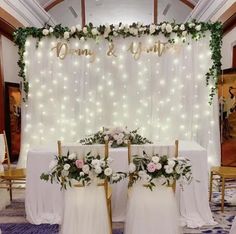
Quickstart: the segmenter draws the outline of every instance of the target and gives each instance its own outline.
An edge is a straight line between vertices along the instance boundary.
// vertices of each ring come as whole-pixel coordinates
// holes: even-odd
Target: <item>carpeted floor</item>
[[[0,212],[0,229],[2,230],[2,234],[55,234],[59,232],[59,226],[57,225],[41,224],[43,225],[34,225],[27,223],[25,218],[24,199],[16,199],[5,209]],[[236,213],[236,206],[226,202],[225,207],[225,211],[223,215],[220,211],[220,194],[216,192],[213,197],[213,202],[211,203],[211,207],[213,214],[215,220],[218,224],[214,226],[206,227],[195,229],[184,228],[183,230],[184,234],[210,233],[213,234],[228,234],[231,227],[232,222]],[[123,234],[123,223],[114,223],[113,228],[113,234]],[[230,200],[233,193],[229,191],[226,196],[226,200]],[[5,220],[5,222],[1,222],[1,220]],[[8,219],[11,222],[7,222]]]

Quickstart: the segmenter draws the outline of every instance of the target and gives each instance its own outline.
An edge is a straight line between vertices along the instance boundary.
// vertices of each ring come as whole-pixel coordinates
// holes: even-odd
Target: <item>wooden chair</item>
[[[132,159],[131,144],[130,140],[129,142],[128,140],[128,161],[129,165]],[[177,140],[175,140],[175,144],[174,155],[175,158],[178,158],[179,146],[179,141]],[[175,180],[172,186],[174,193],[176,189],[176,182]],[[130,177],[129,180],[132,180],[132,177]]]
[[[108,183],[107,179],[105,179],[104,182],[96,184],[98,185],[96,186],[103,186],[105,191],[106,201],[107,208],[109,220],[110,232],[110,234],[112,234],[112,211],[111,200],[112,192],[111,188]],[[109,146],[108,141],[106,141],[104,147],[104,158],[107,159],[109,155]],[[61,141],[58,141],[58,156],[61,157],[62,155],[62,145]],[[79,187],[83,188],[84,186],[81,184],[78,184],[76,185],[73,186],[80,188]],[[78,147],[82,147],[85,145],[81,145]]]
[[[5,158],[4,162],[5,160],[7,163],[7,169],[2,172],[0,172],[0,188],[4,188],[9,190],[10,198],[11,202],[12,200],[12,189],[20,189],[24,188],[24,187],[18,185],[21,185],[25,185],[26,175],[26,169],[23,168],[21,169],[12,168],[10,163],[10,159],[8,146],[5,131],[3,131],[3,134],[0,134],[0,137],[3,137],[4,143]],[[18,186],[13,186],[17,184]]]
[[[220,180],[222,181],[221,186],[222,186],[221,195],[221,212],[224,212],[224,203],[225,189],[232,188],[234,187],[230,186],[232,187],[226,187],[225,185],[228,180],[236,179],[236,167],[224,167],[218,166],[220,167],[213,167],[211,168],[210,179],[210,187],[209,196],[209,200],[210,202],[212,198],[212,194],[213,180],[215,179]],[[218,176],[218,178],[213,178],[216,176]]]

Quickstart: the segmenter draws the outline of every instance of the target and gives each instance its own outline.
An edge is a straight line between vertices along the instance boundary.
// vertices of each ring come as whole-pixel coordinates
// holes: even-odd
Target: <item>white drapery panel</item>
[[[140,133],[156,142],[178,139],[183,140],[194,140],[209,150],[211,163],[217,164],[219,156],[218,105],[216,101],[211,107],[208,103],[209,87],[206,87],[205,75],[211,64],[211,53],[209,49],[209,36],[196,42],[189,39],[189,43],[181,44],[176,48],[167,50],[162,56],[152,53],[142,53],[140,59],[135,60],[128,49],[131,42],[141,42],[148,47],[158,40],[164,41],[163,37],[144,36],[139,38],[118,38],[114,41],[116,57],[107,55],[109,42],[103,40],[97,44],[94,40],[81,41],[72,38],[68,44],[72,48],[88,48],[96,53],[92,64],[89,57],[74,55],[69,55],[63,60],[56,57],[56,52],[50,49],[56,45],[56,39],[43,39],[36,48],[36,40],[31,38],[27,39],[25,56],[26,64],[26,75],[30,85],[29,98],[26,104],[23,104],[22,117],[22,143],[20,160],[18,166],[26,166],[26,153],[29,147],[52,143],[59,139],[69,142],[75,141],[98,130],[103,126],[126,126],[130,129],[140,128]]]

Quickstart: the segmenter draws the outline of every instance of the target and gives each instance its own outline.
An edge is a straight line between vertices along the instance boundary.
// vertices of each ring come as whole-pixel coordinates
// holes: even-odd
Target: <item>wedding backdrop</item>
[[[53,144],[59,139],[68,142],[76,141],[100,129],[104,126],[126,126],[130,129],[140,128],[140,133],[155,142],[169,141],[175,139],[196,141],[208,150],[209,164],[218,164],[220,156],[218,121],[218,101],[213,94],[215,83],[213,79],[207,78],[209,85],[206,85],[206,74],[213,63],[210,45],[212,34],[207,28],[207,23],[176,25],[166,24],[144,26],[136,24],[130,27],[121,25],[116,28],[112,26],[102,26],[95,28],[91,25],[84,28],[73,27],[69,29],[60,27],[40,29],[31,28],[17,30],[15,40],[19,47],[21,74],[25,96],[22,106],[22,142],[20,159],[18,166],[23,168],[26,164],[26,157],[28,149],[35,146]],[[217,77],[217,72],[213,68],[212,73]]]

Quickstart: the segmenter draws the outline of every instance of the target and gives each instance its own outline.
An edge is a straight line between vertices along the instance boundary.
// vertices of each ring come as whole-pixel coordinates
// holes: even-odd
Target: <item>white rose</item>
[[[82,28],[80,24],[79,24],[77,25],[76,26],[77,30],[80,31],[82,30]]]
[[[115,173],[113,174],[112,175],[112,180],[115,181],[119,180],[120,177],[119,174]]]
[[[172,28],[171,24],[167,24],[166,26],[166,30],[169,34],[170,33],[172,32]]]
[[[80,38],[81,41],[85,41],[85,38],[83,37]]]
[[[139,171],[138,173],[139,177],[143,178],[147,175],[145,171]]]
[[[57,160],[52,160],[49,165],[49,170],[54,170],[57,165]]]
[[[97,29],[98,28],[93,28],[91,31],[92,34],[94,35],[98,35],[99,33]]]
[[[113,134],[113,139],[116,140],[118,140],[118,135],[116,133],[114,136]]]
[[[153,23],[152,25],[151,23],[150,27],[149,31],[150,29],[150,34],[151,34],[155,33],[156,27]]]
[[[157,170],[160,170],[162,168],[162,164],[160,163],[158,163],[156,164]]]
[[[51,27],[49,29],[50,34],[51,33],[55,30]]]
[[[101,160],[100,161],[100,166],[103,167],[104,167],[106,163],[105,162],[103,159]]]
[[[174,167],[175,165],[175,161],[170,159],[168,160],[168,164],[170,167]]]
[[[182,24],[181,23],[180,30],[184,31],[185,30],[185,26],[186,25]]]
[[[69,175],[69,171],[67,170],[62,170],[61,176],[62,174],[63,177],[67,177]]]
[[[95,167],[99,167],[100,165],[100,160],[96,159],[92,160],[91,164]]]
[[[177,31],[179,28],[179,26],[177,25],[174,27],[175,28],[173,29]]]
[[[165,165],[164,168],[165,168],[165,172],[168,174],[171,174],[173,172],[173,168],[168,165]]]
[[[130,163],[129,166],[129,172],[131,173],[135,172],[136,168],[136,167],[134,163]]]
[[[101,167],[97,166],[96,168],[95,166],[95,172],[96,174],[100,174],[102,171]]]
[[[107,168],[104,170],[104,174],[107,176],[111,176],[112,174],[112,169],[111,168]]]
[[[124,135],[123,133],[119,133],[118,137],[119,139],[123,139]]]
[[[153,162],[157,164],[160,160],[161,159],[157,156],[153,156],[152,159]]]
[[[86,33],[88,32],[87,27],[83,27],[83,33],[87,34]]]
[[[201,29],[201,25],[198,25],[194,28],[198,31],[202,30]]]
[[[71,34],[74,34],[76,31],[76,27],[74,26],[72,26],[70,30]]]
[[[84,172],[80,172],[80,176],[83,177],[85,175]]]
[[[118,139],[117,142],[118,146],[119,145],[123,144],[123,140],[122,139]]]
[[[69,32],[65,31],[67,32],[64,32],[64,39],[68,39],[70,36]]]
[[[161,26],[161,30],[164,31],[166,28],[166,23],[163,23]]]
[[[69,159],[71,160],[76,159],[76,155],[77,154],[73,153],[69,155],[68,158]]]
[[[182,34],[182,36],[186,36],[187,35],[187,31],[183,31]]]
[[[43,31],[42,32],[44,36],[45,34],[45,36],[49,34],[49,30],[47,29],[43,29]]]
[[[68,171],[70,167],[70,165],[69,164],[65,164],[63,168],[65,171]]]
[[[90,173],[89,172],[89,166],[88,165],[84,165],[82,168],[82,171],[86,174]]]

